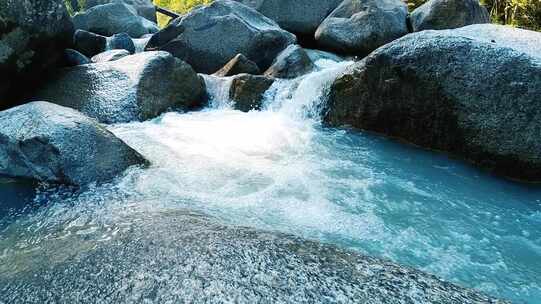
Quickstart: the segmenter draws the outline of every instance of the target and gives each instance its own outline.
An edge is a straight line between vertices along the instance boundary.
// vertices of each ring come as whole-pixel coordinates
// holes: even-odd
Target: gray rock
[[[113,50],[118,49],[122,49],[126,50],[132,54],[134,54],[136,50],[134,42],[131,38],[127,33],[120,33],[114,35],[108,39],[108,46],[107,44],[108,49]]]
[[[70,46],[73,33],[73,25],[62,0],[0,0],[0,110],[18,103],[23,95],[34,89],[36,85],[44,79],[43,74],[49,68],[62,64],[64,59],[64,49]],[[24,82],[24,91],[19,90]]]
[[[296,41],[295,36],[279,28],[276,23],[252,9],[237,2],[226,0],[218,0],[207,6],[202,6],[175,20],[167,27],[152,37],[147,46],[146,50],[164,50],[169,52],[193,66],[196,71],[207,74],[213,73],[220,69],[232,58],[240,53],[256,63],[262,70],[269,67],[276,55],[288,46]]]
[[[249,74],[256,75],[261,73],[257,65],[242,54],[238,54],[225,65],[225,66],[213,75],[217,76],[222,77],[232,76],[245,73],[245,74]]]
[[[204,92],[204,82],[189,65],[165,52],[145,52],[122,58],[116,61],[91,64],[65,69],[59,72],[38,94],[39,99],[50,100],[58,104],[74,108],[91,117],[95,118],[104,123],[116,123],[150,119],[171,108],[191,109],[200,105],[202,96]]]
[[[67,49],[64,51],[66,64],[68,66],[75,66],[80,65],[87,64],[91,63],[90,59],[86,56],[75,50],[71,49]]]
[[[82,185],[92,182],[101,182],[109,180],[123,171],[130,166],[147,163],[143,157],[95,121],[72,109],[45,102],[34,102],[0,112],[0,175],[32,179],[41,181]]]
[[[505,302],[492,299],[482,293],[445,282],[432,275],[387,261],[367,256],[351,251],[289,235],[226,225],[209,216],[185,210],[150,211],[138,206],[151,203],[160,206],[160,201],[128,204],[128,212],[106,216],[101,215],[109,209],[87,212],[96,223],[97,232],[82,236],[74,233],[63,238],[51,238],[38,244],[44,250],[27,250],[24,255],[7,252],[0,267],[3,274],[0,278],[2,297],[7,303],[21,303],[46,302],[52,293],[60,303],[121,303],[138,302],[161,303],[315,303],[354,303],[387,304],[418,303],[429,304],[496,304]],[[65,231],[65,222],[72,223],[76,218],[68,220],[51,220],[55,231]],[[111,227],[118,227],[118,218],[130,229],[123,233],[111,233]],[[14,269],[32,269],[12,275]]]
[[[377,50],[336,80],[332,86],[326,120],[332,126],[347,125],[380,133],[405,140],[424,147],[445,151],[463,157],[480,166],[509,177],[529,181],[541,181],[541,98],[541,33],[517,29],[503,26],[486,24],[469,26],[453,30],[439,31],[424,31],[408,35]]]
[[[255,9],[264,15],[277,22],[283,29],[300,35],[313,36],[317,28],[323,21],[342,1],[342,0],[256,0],[235,0]]]
[[[479,3],[479,0],[431,0],[414,10],[410,16],[410,20],[413,31],[419,31],[432,29],[437,30],[448,29],[452,29],[474,24],[490,23],[490,17],[486,8]]]
[[[115,61],[127,56],[131,55],[130,54],[129,52],[123,49],[114,49],[116,50],[112,50],[101,53],[92,57],[91,61],[95,63],[106,62]]]
[[[107,46],[107,37],[86,31],[82,30],[77,30],[74,35],[73,42],[74,48],[86,56],[91,57],[95,55],[105,51]]]
[[[136,10],[139,16],[141,16],[152,22],[157,23],[156,11],[155,7],[152,2],[152,0],[86,0],[84,3],[84,8],[87,9],[100,5],[105,4],[117,2],[125,3],[134,7]]]
[[[408,33],[407,22],[408,11],[407,6],[402,0],[345,0],[319,27],[315,35],[317,44],[326,49],[337,52],[365,56],[377,48],[398,38]]]
[[[310,72],[316,67],[304,49],[298,45],[291,45],[281,53],[280,53],[271,66],[264,74],[267,76],[277,78],[295,78],[306,74]]]
[[[260,76],[245,74],[234,76],[229,93],[230,95],[230,100],[234,102],[234,108],[241,111],[246,112],[253,110],[260,110],[262,105],[264,94],[270,87],[274,83],[274,79],[264,76]]]
[[[116,2],[114,3],[106,4],[95,6],[83,12],[78,13],[72,18],[76,29],[81,29],[102,35],[109,36],[124,32],[134,38],[138,38],[146,34],[159,32],[157,25],[138,15],[136,10],[132,6]]]

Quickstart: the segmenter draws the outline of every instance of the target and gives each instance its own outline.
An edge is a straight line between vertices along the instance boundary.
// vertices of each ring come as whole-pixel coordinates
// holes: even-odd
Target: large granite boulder
[[[245,74],[234,76],[233,78],[229,92],[229,97],[232,102],[235,109],[245,112],[248,112],[254,110],[260,110],[264,99],[264,94],[271,86],[274,82],[274,79],[266,76],[260,76]]]
[[[336,52],[365,56],[377,48],[398,38],[408,33],[407,22],[408,12],[407,5],[402,0],[345,0],[318,28],[315,36],[317,44],[323,48]]]
[[[0,0],[0,110],[15,104],[38,83],[44,78],[43,73],[49,68],[61,64],[64,58],[64,49],[70,46],[73,33],[73,25],[62,0]]]
[[[68,66],[75,66],[92,63],[88,57],[81,53],[75,50],[71,49],[67,49],[64,51],[65,65]]]
[[[95,118],[104,123],[116,123],[150,119],[171,108],[189,109],[199,106],[204,92],[204,82],[188,64],[174,57],[166,52],[145,52],[134,55],[127,56],[115,61],[98,63],[63,69],[38,92],[38,98],[76,109],[89,116]]]
[[[33,102],[0,112],[0,175],[31,179],[41,181],[82,185],[92,182],[101,182],[109,180],[123,171],[130,166],[147,163],[142,156],[111,133],[97,122],[72,109],[45,102]]]
[[[356,64],[334,82],[330,93],[328,113],[324,119],[332,126],[347,125],[392,136],[425,147],[444,151],[461,156],[483,167],[513,178],[531,181],[541,181],[541,33],[502,26],[485,24],[469,26],[454,30],[438,31],[425,31],[408,35],[377,50],[368,57]]]
[[[264,15],[275,21],[284,29],[290,32],[301,35],[313,36],[317,28],[323,21],[342,1],[342,0],[256,0],[235,0],[255,9]]]
[[[72,18],[76,29],[80,29],[106,36],[110,36],[124,32],[134,38],[138,38],[146,34],[158,32],[159,30],[156,24],[138,15],[136,10],[132,6],[118,2],[114,2],[93,7],[83,12],[78,13]]]
[[[134,42],[130,36],[126,33],[120,33],[112,36],[108,38],[107,49],[112,50],[126,50],[132,54],[136,53],[136,48]]]
[[[418,31],[434,29],[435,30],[452,29],[474,24],[490,23],[490,17],[486,8],[479,3],[479,0],[431,0],[414,10],[410,16],[410,20],[413,31]]]
[[[247,58],[254,62],[263,70],[269,67],[275,57],[289,45],[295,43],[296,39],[294,35],[283,30],[273,21],[254,10],[237,2],[226,0],[218,0],[207,6],[201,6],[187,14],[173,21],[164,29],[153,36],[147,45],[146,50],[164,50],[185,61],[192,65],[197,72],[208,74],[214,73],[221,68],[232,58],[240,53],[244,54]]]
[[[247,58],[242,54],[238,54],[232,59],[221,69],[214,74],[215,76],[224,77],[232,76],[245,73],[246,74],[250,74],[255,75],[260,74],[260,70],[258,66],[252,61]]]
[[[152,0],[86,0],[84,3],[84,8],[87,9],[100,5],[117,2],[125,3],[134,7],[136,10],[139,16],[141,16],[152,22],[157,23],[156,11],[155,7],[152,2]]]
[[[298,45],[291,45],[278,55],[269,69],[264,74],[267,76],[277,78],[287,78],[285,79],[295,78],[306,74],[310,72],[316,67],[305,50]]]
[[[105,51],[107,47],[107,37],[93,33],[83,30],[76,30],[73,37],[73,46],[76,50],[89,57],[91,57],[95,55]]]

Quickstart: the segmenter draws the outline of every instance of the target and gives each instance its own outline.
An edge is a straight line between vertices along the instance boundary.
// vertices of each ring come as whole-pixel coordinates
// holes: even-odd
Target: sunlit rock
[[[127,51],[123,49],[114,49],[112,50],[106,51],[102,53],[96,55],[91,58],[91,61],[95,63],[114,61],[115,61],[130,55],[131,54]]]
[[[83,4],[84,4],[83,8],[88,9],[99,5],[117,2],[125,3],[134,7],[139,15],[157,24],[156,10],[154,5],[151,0],[85,0]]]
[[[319,27],[315,35],[316,41],[319,46],[332,51],[364,56],[377,48],[398,38],[408,33],[407,24],[408,9],[406,4],[400,0],[345,0],[336,10],[331,13]]]
[[[541,181],[541,138],[539,134],[541,123],[541,33],[496,25],[474,25],[454,30],[421,32],[408,35],[377,50],[368,57],[356,64],[334,82],[331,91],[326,121],[333,126],[345,125],[381,133],[408,141],[421,146],[453,153],[481,166],[510,177],[532,181]]]
[[[146,50],[164,50],[189,63],[199,73],[211,74],[223,67],[233,57],[240,53],[244,55],[250,60],[254,62],[263,70],[269,67],[276,56],[289,45],[295,43],[296,39],[294,35],[280,28],[275,22],[252,9],[237,2],[226,0],[218,0],[207,6],[200,6],[189,13],[173,21],[164,29],[154,35],[146,46]]]
[[[247,58],[242,54],[238,54],[232,59],[222,68],[214,74],[215,76],[224,77],[232,76],[245,73],[255,75],[260,74],[260,70],[256,64],[252,61]]]
[[[490,23],[490,17],[486,8],[479,3],[479,0],[430,0],[413,11],[410,16],[410,19],[413,31],[452,29],[474,24]]]
[[[95,118],[104,123],[116,123],[150,119],[170,109],[178,109],[187,110],[200,105],[204,91],[204,83],[189,65],[166,52],[145,52],[121,58],[115,61],[104,62],[68,68],[59,71],[37,94],[39,98],[76,109],[89,116]]]
[[[87,117],[75,110],[46,102],[33,102],[0,112],[0,175],[33,179],[40,181],[81,185],[93,182],[107,181],[120,173],[130,166],[147,163],[142,156],[108,131],[96,121]]]

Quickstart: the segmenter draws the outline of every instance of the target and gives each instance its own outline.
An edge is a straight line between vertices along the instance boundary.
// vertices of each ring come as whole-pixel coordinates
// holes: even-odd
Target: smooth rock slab
[[[512,178],[537,182],[541,180],[541,33],[502,26],[485,24],[469,26],[453,30],[439,31],[424,31],[408,35],[377,50],[368,57],[356,64],[334,82],[331,90],[326,121],[333,126],[347,125],[388,135],[428,148],[445,151],[462,157],[482,167]]]
[[[101,182],[109,180],[132,165],[141,165],[147,163],[142,156],[111,133],[97,122],[72,109],[45,102],[34,102],[0,112],[0,175],[32,179],[40,181],[81,185],[93,182]]]
[[[207,6],[202,6],[175,20],[164,29],[153,36],[146,46],[146,50],[162,50],[167,51],[190,64],[198,73],[211,74],[217,71],[238,54],[243,54],[250,60],[256,63],[260,69],[264,70],[269,67],[276,56],[289,45],[295,43],[296,37],[280,28],[275,22],[252,9],[237,2],[226,0],[218,0]]]
[[[124,303],[128,302],[175,303],[357,303],[384,304],[409,303],[465,304],[502,303],[475,291],[459,287],[422,272],[353,252],[287,235],[239,227],[226,226],[201,214],[178,210],[163,212],[141,210],[117,219],[125,226],[102,218],[99,223],[105,221],[106,227],[97,227],[95,232],[87,236],[72,234],[64,238],[53,238],[42,243],[43,250],[14,252],[9,251],[0,267],[0,297],[7,302],[44,302],[52,297],[60,302],[75,303]],[[137,209],[138,204],[133,204],[128,208]],[[110,234],[118,228],[120,233]],[[103,235],[111,236],[104,240]]]
[[[408,34],[407,21],[408,11],[407,6],[402,0],[346,0],[326,18],[317,30],[315,37],[317,44],[324,48],[335,52],[365,56],[377,48],[396,39]]]
[[[189,65],[166,52],[146,52],[128,56],[115,61],[91,64],[63,69],[37,93],[39,99],[49,100],[60,105],[71,107],[104,123],[115,123],[146,120],[155,117],[169,109],[178,109],[187,110],[200,105],[204,91],[204,82]]]
[[[157,23],[156,11],[155,7],[152,2],[152,0],[85,0],[84,4],[84,8],[87,9],[100,5],[105,4],[116,2],[121,2],[133,6],[136,10],[139,15],[143,17],[152,22]]]
[[[104,62],[115,61],[130,55],[130,54],[127,50],[121,49],[112,49],[114,50],[106,51],[104,52],[94,56],[91,59],[92,62],[97,63]]]

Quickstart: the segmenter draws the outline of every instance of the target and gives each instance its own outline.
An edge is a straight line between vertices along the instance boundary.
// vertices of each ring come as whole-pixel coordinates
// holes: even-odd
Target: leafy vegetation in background
[[[154,4],[178,13],[183,14],[191,10],[195,7],[199,5],[209,4],[213,0],[153,0]],[[165,26],[171,19],[161,14],[158,14],[158,22],[161,27]]]
[[[481,3],[486,6],[490,13],[492,20],[492,22],[500,24],[510,25],[533,30],[541,30],[541,0],[481,0]],[[408,4],[411,11],[429,0],[408,0]]]

